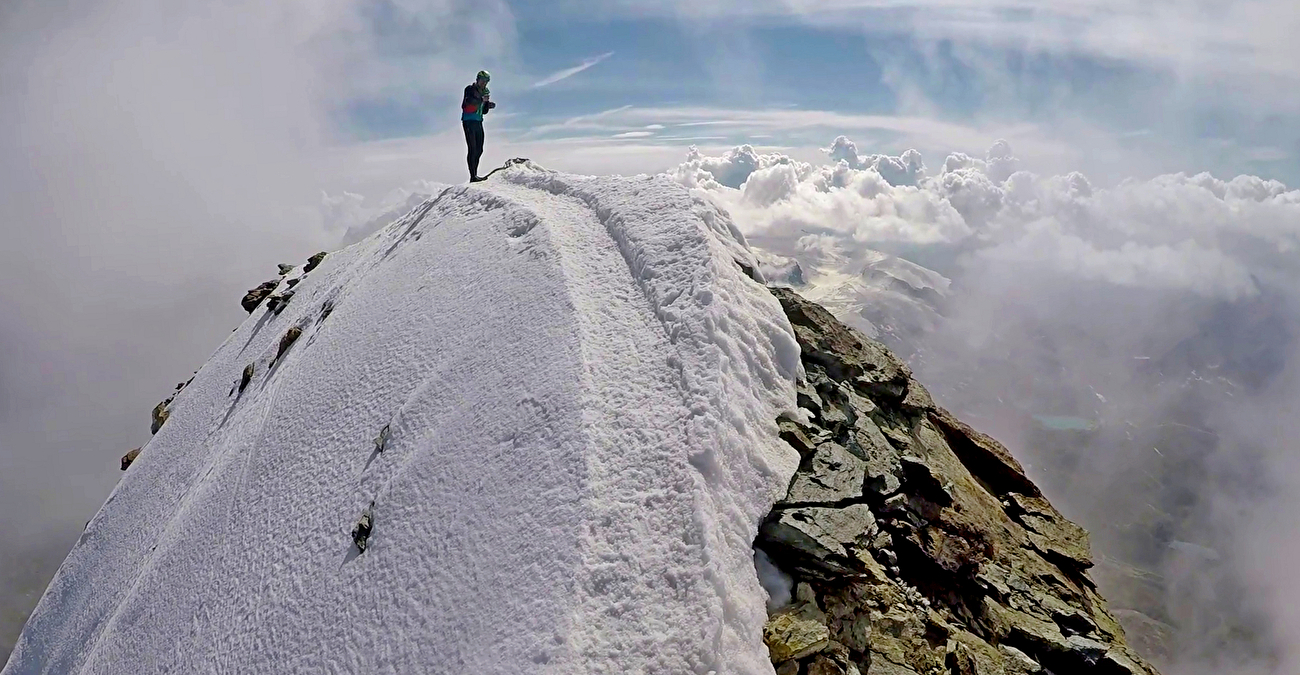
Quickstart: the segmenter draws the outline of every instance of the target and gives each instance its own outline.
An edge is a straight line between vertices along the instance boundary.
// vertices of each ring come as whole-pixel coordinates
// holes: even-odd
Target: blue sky
[[[1260,19],[1226,8],[1212,15],[1180,1],[1119,4],[1088,0],[1058,12],[1051,4],[926,0],[884,3],[830,0],[807,7],[786,2],[614,3],[500,1],[485,11],[482,4],[442,12],[437,22],[419,14],[421,4],[364,1],[377,44],[377,58],[398,62],[413,75],[340,102],[332,119],[345,138],[368,141],[426,136],[455,127],[457,89],[446,71],[430,77],[420,67],[462,70],[465,83],[480,66],[494,71],[493,94],[500,107],[488,130],[499,138],[533,143],[559,139],[643,145],[730,144],[744,142],[786,148],[824,147],[836,134],[848,134],[871,151],[895,153],[920,144],[933,165],[949,150],[979,153],[988,139],[1009,130],[1041,144],[1037,154],[1046,157],[1070,147],[1068,160],[1113,178],[1170,171],[1248,173],[1300,184],[1300,105],[1276,93],[1300,77],[1300,65],[1280,63],[1293,54],[1285,43],[1252,36]],[[594,65],[543,87],[533,84],[586,62]],[[1276,22],[1295,24],[1294,11],[1277,2]],[[764,123],[736,122],[737,113],[766,115]],[[926,122],[944,125],[939,135],[923,131]]]

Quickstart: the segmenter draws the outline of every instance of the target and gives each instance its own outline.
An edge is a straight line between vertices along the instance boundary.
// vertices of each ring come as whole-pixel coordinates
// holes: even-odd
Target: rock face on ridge
[[[788,290],[773,289],[795,330],[807,374],[797,396],[804,420],[781,420],[781,435],[803,458],[787,494],[764,523],[755,545],[794,578],[794,602],[773,612],[764,635],[779,675],[887,675],[1065,673],[1156,675],[1134,652],[1086,572],[1092,566],[1087,533],[1055,510],[1001,444],[963,424],[933,402],[905,365],[884,347],[836,320],[828,311]]]

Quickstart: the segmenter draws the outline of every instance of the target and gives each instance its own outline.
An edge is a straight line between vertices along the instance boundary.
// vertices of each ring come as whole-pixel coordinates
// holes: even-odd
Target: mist
[[[279,262],[296,262],[336,244],[342,232],[321,192],[394,185],[411,177],[405,166],[396,174],[378,175],[352,155],[343,119],[347,103],[373,95],[396,82],[446,93],[443,108],[453,110],[464,61],[488,51],[509,57],[510,16],[503,3],[410,2],[377,17],[358,2],[220,3],[131,0],[109,3],[53,3],[21,0],[0,5],[0,291],[0,662],[4,662],[28,613],[78,535],[118,480],[120,456],[149,440],[149,411],[195,371],[245,315],[238,303],[245,290],[274,275]],[[416,42],[421,46],[409,60],[392,54]],[[395,20],[405,28],[397,37],[381,36]]]
[[[1294,518],[1300,471],[1292,446],[1298,397],[1300,278],[1300,192],[1262,178],[1174,174],[1095,187],[1085,175],[1038,176],[1002,141],[977,156],[954,152],[931,167],[915,150],[897,156],[860,154],[854,142],[841,136],[826,149],[824,163],[812,164],[743,146],[714,157],[693,151],[674,172],[678,180],[728,208],[752,244],[765,251],[768,281],[793,286],[904,355],[940,403],[1009,446],[1054,503],[1090,530],[1097,563],[1091,574],[1126,626],[1130,641],[1172,675],[1292,673],[1300,669],[1297,586],[1288,561],[1300,534]]]

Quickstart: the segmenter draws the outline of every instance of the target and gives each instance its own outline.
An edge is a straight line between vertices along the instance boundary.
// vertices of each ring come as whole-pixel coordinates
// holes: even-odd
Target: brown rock
[[[289,328],[280,341],[276,358],[277,360],[286,353],[298,338],[301,337],[302,329],[296,326]]]
[[[255,370],[255,365],[249,362],[243,370],[238,390],[241,394],[252,380]]]
[[[242,300],[241,305],[247,312],[252,313],[267,297],[271,295],[279,283],[278,279],[264,282],[257,287],[248,291]]]
[[[123,455],[121,459],[121,470],[124,471],[133,463],[141,452],[142,448],[138,447]]]
[[[815,605],[804,603],[781,611],[770,617],[763,630],[764,643],[768,646],[771,660],[775,664],[807,657],[820,651],[830,645],[830,634],[825,624],[825,618]]]
[[[158,404],[153,410],[152,414],[151,433],[156,434],[169,418],[170,412],[167,406],[170,404],[172,399],[168,399]]]

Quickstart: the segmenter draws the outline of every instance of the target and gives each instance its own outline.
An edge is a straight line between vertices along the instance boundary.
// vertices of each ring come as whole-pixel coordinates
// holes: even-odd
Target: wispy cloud
[[[614,52],[606,52],[606,53],[585,59],[582,63],[576,66],[558,71],[533,84],[532,88],[539,88],[547,86],[569,78],[594,66],[605,60],[614,54]]]

